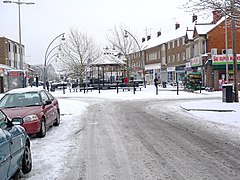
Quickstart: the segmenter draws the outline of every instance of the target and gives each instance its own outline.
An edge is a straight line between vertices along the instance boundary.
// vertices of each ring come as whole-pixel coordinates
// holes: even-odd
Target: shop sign
[[[153,70],[147,70],[146,69],[145,74],[153,74]]]
[[[185,66],[176,66],[176,71],[184,71],[185,70]]]
[[[175,67],[167,67],[167,72],[171,72],[175,71]]]
[[[136,71],[139,71],[140,69],[140,67],[134,67],[135,72]]]
[[[213,57],[213,65],[226,65],[226,55],[216,55],[214,56]],[[233,55],[228,55],[228,64],[233,64]],[[236,55],[237,63],[238,64],[240,64],[240,54],[238,54]]]
[[[200,57],[196,57],[191,59],[191,63],[192,67],[201,66],[202,64],[200,60]]]
[[[8,76],[20,76],[20,73],[18,72],[8,72]]]

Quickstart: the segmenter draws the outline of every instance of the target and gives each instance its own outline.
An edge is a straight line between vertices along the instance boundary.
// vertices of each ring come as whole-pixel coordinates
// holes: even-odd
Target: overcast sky
[[[44,60],[44,55],[48,45],[56,36],[64,32],[68,33],[71,27],[78,27],[81,31],[85,32],[94,39],[96,43],[104,47],[107,45],[106,35],[115,25],[118,26],[121,24],[134,34],[136,34],[138,39],[151,33],[152,37],[156,36],[157,31],[161,30],[164,33],[174,29],[176,20],[183,27],[191,26],[191,14],[184,12],[184,10],[177,8],[187,0],[169,0],[165,1],[157,0],[100,0],[28,0],[24,0],[24,2],[34,2],[34,5],[21,5],[22,40],[22,42],[26,48],[26,58],[29,64],[43,64]],[[17,4],[6,4],[1,0],[0,5],[0,37],[4,36],[14,41],[18,42],[18,13]]]

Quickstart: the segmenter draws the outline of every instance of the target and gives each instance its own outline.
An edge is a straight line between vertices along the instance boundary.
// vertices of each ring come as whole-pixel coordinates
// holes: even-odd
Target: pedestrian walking
[[[46,86],[48,92],[49,90],[49,81],[46,81]]]
[[[158,77],[156,76],[154,80],[154,84],[157,89],[158,86]]]
[[[158,77],[156,76],[155,75],[154,84],[156,88],[156,95],[158,95]]]

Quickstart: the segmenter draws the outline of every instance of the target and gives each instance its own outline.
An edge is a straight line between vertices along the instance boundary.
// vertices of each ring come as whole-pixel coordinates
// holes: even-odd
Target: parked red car
[[[0,103],[0,108],[12,119],[16,122],[18,118],[20,122],[24,122],[21,125],[25,128],[28,135],[36,134],[38,138],[39,137],[44,137],[48,128],[53,125],[57,127],[60,123],[60,111],[59,104],[56,98],[52,96],[49,92],[42,89],[36,88],[22,88],[18,89],[14,89],[8,92],[1,98]]]

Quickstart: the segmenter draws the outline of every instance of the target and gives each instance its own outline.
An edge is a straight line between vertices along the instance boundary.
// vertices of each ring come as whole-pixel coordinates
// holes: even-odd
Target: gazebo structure
[[[120,58],[119,57],[112,54],[103,54],[101,57],[89,64],[90,67],[92,67],[92,69],[97,68],[97,79],[96,79],[94,79],[93,75],[93,71],[92,74],[92,82],[90,82],[94,88],[94,84],[98,86],[98,88],[105,89],[112,88],[116,87],[116,82],[117,82],[121,80],[120,77],[124,75],[123,74],[125,62]],[[96,80],[97,80],[97,82],[96,84]]]
[[[88,65],[92,68],[92,79],[91,77],[92,81],[91,82],[93,87],[97,85],[99,89],[100,88],[103,89],[107,89],[115,87],[117,81],[120,81],[120,77],[123,76],[124,66],[126,63],[120,58],[119,57],[112,54],[103,54],[103,55]],[[98,78],[94,77],[93,69],[97,70],[97,77]]]

